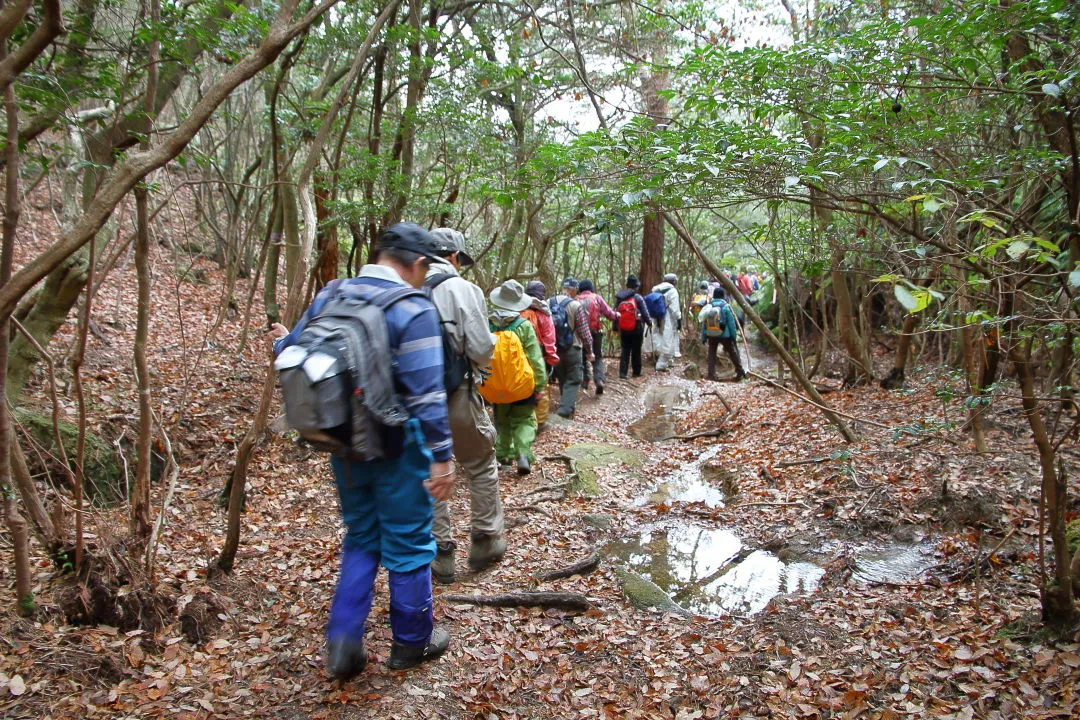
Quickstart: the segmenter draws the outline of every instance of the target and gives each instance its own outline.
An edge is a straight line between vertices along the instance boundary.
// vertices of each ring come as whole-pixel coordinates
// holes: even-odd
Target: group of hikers
[[[450,644],[449,632],[433,623],[432,582],[454,583],[457,550],[447,501],[454,487],[455,461],[468,482],[471,516],[467,565],[478,572],[503,558],[507,548],[499,486],[500,465],[527,475],[536,459],[532,449],[538,431],[548,421],[551,383],[561,388],[555,414],[568,419],[574,415],[579,393],[591,383],[597,396],[604,393],[603,341],[608,320],[618,332],[621,345],[619,378],[642,375],[642,352],[647,340],[657,355],[657,371],[668,371],[678,357],[684,313],[700,327],[700,341],[708,345],[708,379],[715,379],[716,349],[723,345],[740,379],[745,375],[735,343],[736,319],[721,287],[702,282],[688,307],[682,307],[673,273],[643,296],[638,278],[630,274],[611,307],[596,293],[592,281],[566,277],[551,298],[543,282],[507,280],[487,295],[459,272],[474,263],[461,232],[444,227],[429,231],[413,223],[398,223],[381,231],[370,260],[355,278],[334,281],[321,290],[292,330],[275,323],[270,331],[289,424],[314,445],[329,451],[345,529],[339,578],[327,627],[327,666],[330,676],[345,681],[359,674],[368,663],[364,632],[379,564],[389,571],[391,644],[388,666],[401,670],[440,656]],[[493,422],[484,401],[493,406]]]

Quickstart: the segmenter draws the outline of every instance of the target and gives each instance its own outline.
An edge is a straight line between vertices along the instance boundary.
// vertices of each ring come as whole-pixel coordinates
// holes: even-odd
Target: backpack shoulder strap
[[[507,330],[515,330],[523,324],[526,320],[519,316],[519,317],[510,322],[504,329]]]
[[[424,284],[425,288],[434,289],[444,282],[450,279],[458,276],[454,273],[447,272],[434,275],[426,279]]]
[[[425,293],[413,287],[408,286],[404,287],[394,287],[383,292],[377,294],[372,298],[371,302],[385,312],[386,310],[399,301],[409,297],[415,297],[427,299]]]

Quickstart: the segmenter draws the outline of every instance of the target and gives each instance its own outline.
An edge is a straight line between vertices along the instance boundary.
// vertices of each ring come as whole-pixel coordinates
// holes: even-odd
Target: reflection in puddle
[[[700,502],[711,508],[724,507],[727,495],[724,490],[715,486],[703,477],[703,467],[722,450],[722,445],[714,445],[695,460],[666,477],[646,495],[636,499],[634,505],[639,507],[648,504],[669,504],[673,502],[684,502],[689,503]],[[710,474],[717,475],[718,471],[714,469]]]
[[[661,441],[672,437],[675,433],[673,412],[689,409],[692,402],[692,395],[688,389],[677,386],[651,386],[645,392],[642,399],[645,410],[645,415],[627,427],[629,434],[637,439],[647,441]]]
[[[676,410],[688,408],[692,400],[690,389],[677,386],[664,386],[651,386],[645,391],[642,401],[647,412],[657,412],[668,414]]]
[[[665,591],[679,604],[694,613],[704,615],[752,614],[763,610],[771,599],[781,593],[813,591],[824,574],[823,569],[808,562],[785,563],[770,553],[745,549],[740,539],[729,531],[689,524],[670,527],[656,526],[644,530],[640,535],[610,543],[605,551],[624,560],[632,570],[646,577]]]
[[[864,550],[855,555],[856,567],[852,574],[854,579],[870,583],[910,583],[917,580],[934,566],[933,546],[925,543],[919,544],[898,543]]]

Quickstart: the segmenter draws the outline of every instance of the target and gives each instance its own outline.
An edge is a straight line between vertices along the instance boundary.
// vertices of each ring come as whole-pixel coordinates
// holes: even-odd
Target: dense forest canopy
[[[980,454],[995,452],[990,415],[1004,403],[1019,403],[1031,464],[1038,464],[1039,592],[1043,620],[1057,628],[1075,622],[1080,554],[1067,540],[1067,523],[1075,514],[1077,365],[1080,354],[1080,8],[1070,0],[901,1],[699,0],[504,3],[451,1],[9,0],[0,7],[0,87],[5,99],[3,258],[0,264],[1,468],[17,607],[36,613],[30,568],[39,556],[85,580],[84,514],[105,505],[126,515],[128,549],[152,595],[163,527],[181,466],[201,462],[172,452],[193,402],[187,390],[160,383],[152,295],[165,290],[163,258],[185,258],[184,279],[206,260],[222,274],[208,325],[178,328],[184,343],[203,332],[201,353],[230,341],[258,375],[222,497],[228,514],[226,538],[212,566],[229,573],[240,541],[246,474],[272,413],[274,385],[260,334],[274,322],[291,323],[326,282],[359,271],[382,228],[401,221],[461,230],[477,263],[466,276],[487,292],[509,277],[558,287],[563,276],[589,277],[609,299],[632,273],[649,289],[672,271],[685,298],[702,279],[730,283],[723,271],[756,271],[765,278],[760,305],[739,301],[747,324],[780,360],[771,382],[786,382],[849,443],[859,440],[860,422],[835,410],[813,379],[835,369],[845,388],[883,387],[902,401],[912,364],[938,363],[931,391],[959,413],[904,417],[895,433],[922,438],[956,437]],[[83,366],[105,319],[134,317],[123,365],[136,410],[105,434],[87,409]],[[203,355],[183,356],[191,379]],[[194,313],[177,290],[173,311]]]

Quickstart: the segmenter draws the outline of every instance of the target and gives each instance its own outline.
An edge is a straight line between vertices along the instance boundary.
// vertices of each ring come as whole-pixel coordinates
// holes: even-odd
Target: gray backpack
[[[356,285],[337,280],[328,285],[331,296],[319,313],[307,323],[297,343],[283,350],[274,362],[285,405],[287,424],[298,432],[302,440],[316,448],[355,461],[386,459],[385,429],[402,427],[410,417],[394,390],[391,352],[384,312],[393,304],[407,297],[425,297],[421,291],[406,287],[380,291],[360,290]]]

